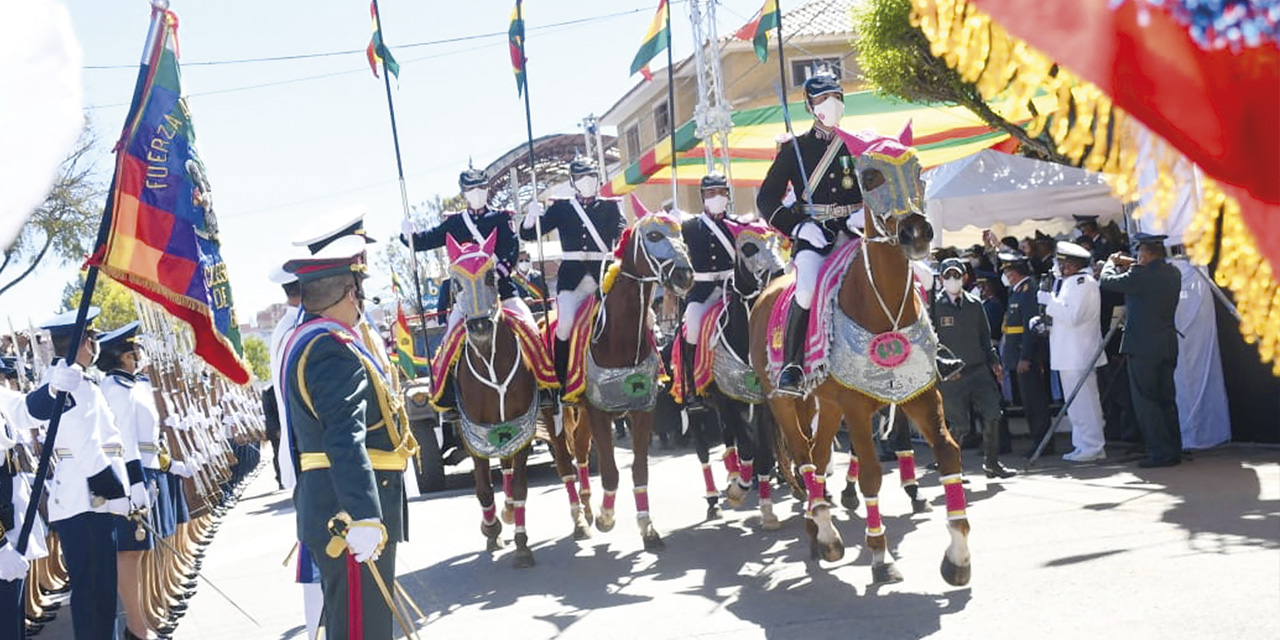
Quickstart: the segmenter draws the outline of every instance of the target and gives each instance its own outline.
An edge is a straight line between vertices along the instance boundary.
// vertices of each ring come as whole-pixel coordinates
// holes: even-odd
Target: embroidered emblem
[[[901,332],[885,332],[877,335],[872,339],[868,348],[868,353],[871,360],[876,365],[887,368],[894,368],[906,361],[911,352],[911,344],[908,338]]]

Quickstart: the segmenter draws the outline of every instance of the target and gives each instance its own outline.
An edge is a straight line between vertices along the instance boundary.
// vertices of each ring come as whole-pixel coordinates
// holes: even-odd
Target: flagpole
[[[411,215],[403,169],[402,158],[398,137],[398,132],[390,84],[390,74],[387,68],[387,57],[374,50],[381,60],[386,97],[389,113],[398,174],[398,178],[404,218],[411,221]],[[422,290],[420,280],[417,253],[411,237],[408,238],[415,293],[415,304],[420,320],[420,330],[424,341],[426,356],[430,360],[430,351],[425,329],[426,318],[422,300]],[[383,47],[387,47],[383,31],[377,0],[372,0],[372,4],[379,42]],[[430,375],[428,367],[428,379]]]
[[[780,79],[784,98],[782,108],[787,110],[787,104],[785,99],[787,78],[783,43],[782,26],[782,13],[779,2],[777,9],[776,39],[777,45],[778,61],[780,73]]]
[[[666,15],[666,28],[668,40],[667,49],[668,110],[670,138],[672,196],[672,211],[678,211],[677,155],[675,134],[677,127],[675,119],[673,45],[673,36],[671,28],[671,7],[668,1]]]
[[[524,75],[523,94],[526,125],[528,155],[531,184],[531,202],[536,201],[537,195],[536,162],[532,130],[530,100],[530,86],[525,49],[526,31],[523,19],[522,0],[516,0],[516,18],[520,25],[519,45],[521,62],[521,69]],[[542,237],[541,216],[535,218],[535,229],[539,262],[539,268],[543,275],[545,284],[546,271]],[[548,308],[546,293],[542,287],[537,287],[541,308],[543,324],[549,326],[547,318]],[[516,201],[518,206],[518,189]]]

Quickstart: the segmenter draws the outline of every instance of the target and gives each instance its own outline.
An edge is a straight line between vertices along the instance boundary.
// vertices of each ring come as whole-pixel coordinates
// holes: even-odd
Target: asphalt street
[[[567,499],[544,450],[535,456],[527,524],[538,564],[530,570],[511,567],[510,528],[505,551],[486,553],[468,462],[451,472],[448,490],[411,501],[411,542],[399,547],[399,579],[427,615],[423,638],[879,638],[1280,638],[1280,449],[1233,446],[1199,454],[1182,467],[1144,470],[1131,463],[1076,465],[1050,460],[1034,473],[1003,481],[989,481],[979,473],[976,452],[966,452],[974,578],[967,588],[950,587],[937,571],[947,541],[941,487],[932,471],[921,478],[922,493],[934,503],[934,512],[913,517],[890,464],[881,500],[889,543],[906,581],[891,586],[872,587],[868,555],[863,548],[864,509],[852,515],[837,507],[838,526],[849,548],[845,559],[835,564],[809,562],[799,503],[777,490],[782,530],[762,532],[753,496],[745,508],[706,522],[699,466],[691,450],[659,450],[651,468],[651,510],[667,547],[658,554],[644,552],[634,519],[627,450],[618,452],[623,471],[617,528],[583,542],[572,541]],[[261,623],[250,622],[207,586],[201,586],[175,636],[179,640],[303,638],[302,605],[292,568],[281,565],[292,544],[293,514],[288,494],[277,491],[268,466],[226,518],[204,561],[204,574]],[[70,638],[69,615],[62,615],[40,638]],[[846,456],[837,454],[839,472],[829,488],[840,491]],[[933,458],[926,448],[918,447],[921,469]]]

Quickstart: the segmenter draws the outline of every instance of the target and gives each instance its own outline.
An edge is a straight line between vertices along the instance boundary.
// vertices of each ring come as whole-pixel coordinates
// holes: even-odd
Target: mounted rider
[[[702,178],[700,185],[703,212],[682,223],[682,234],[694,272],[695,285],[686,299],[682,352],[684,381],[676,381],[685,385],[684,402],[688,409],[700,409],[702,404],[693,379],[695,357],[702,320],[707,309],[723,296],[726,284],[733,274],[735,266],[735,248],[733,234],[726,221],[726,214],[729,203],[729,185],[725,176],[718,173],[710,173]]]
[[[783,347],[785,363],[777,385],[782,392],[799,393],[803,378],[803,348],[817,277],[823,263],[836,246],[849,240],[861,221],[862,194],[854,168],[854,160],[835,131],[844,113],[844,91],[838,79],[828,71],[818,71],[805,81],[806,108],[814,117],[813,127],[807,132],[783,143],[758,192],[757,208],[770,224],[795,241],[793,252],[796,280],[796,295],[787,315]],[[787,204],[789,186],[794,192],[794,202]]]
[[[535,200],[530,203],[520,229],[520,238],[528,242],[538,240],[537,222],[541,219],[541,235],[559,230],[562,253],[557,280],[556,305],[558,317],[555,335],[554,359],[556,371],[563,387],[568,382],[569,340],[574,319],[583,302],[598,292],[605,268],[612,259],[612,252],[627,224],[617,200],[598,196],[600,180],[598,164],[589,158],[579,157],[570,163],[570,179],[576,193],[574,197],[553,201],[545,208]]]

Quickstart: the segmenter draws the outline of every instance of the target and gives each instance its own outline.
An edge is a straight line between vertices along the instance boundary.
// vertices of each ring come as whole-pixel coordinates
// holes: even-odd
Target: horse
[[[496,234],[490,234],[483,244],[459,243],[447,237],[450,278],[456,294],[454,304],[464,315],[462,323],[445,337],[438,353],[437,371],[452,369],[461,439],[474,463],[475,492],[482,509],[481,531],[487,540],[487,551],[501,549],[502,520],[515,526],[513,564],[518,569],[536,565],[525,528],[525,502],[527,495],[526,464],[539,413],[538,387],[554,383],[554,369],[535,329],[523,327],[517,315],[502,308],[498,292],[495,252]],[[490,458],[500,458],[506,504],[501,521],[497,516],[490,470]]]
[[[684,390],[673,384],[673,395],[707,392],[708,408],[701,416],[690,416],[697,454],[702,465],[709,519],[719,516],[719,493],[710,467],[709,456],[711,426],[723,426],[722,438],[726,447],[724,462],[729,475],[725,501],[732,508],[740,508],[757,478],[761,525],[764,530],[776,530],[782,525],[773,512],[771,477],[775,463],[773,452],[775,426],[771,415],[760,406],[766,400],[760,380],[750,363],[748,319],[750,307],[769,282],[784,266],[781,250],[781,236],[760,221],[746,224],[730,222],[729,227],[734,237],[735,265],[733,275],[727,280],[722,301],[708,311],[701,327],[685,327],[684,331],[700,331],[699,350],[710,349],[697,357],[694,390]]]
[[[653,336],[653,321],[650,311],[655,285],[660,284],[677,295],[686,295],[693,285],[693,273],[677,220],[665,212],[642,214],[624,232],[615,251],[615,258],[601,284],[601,296],[579,310],[579,319],[560,318],[575,323],[575,334],[570,341],[570,375],[564,398],[567,406],[565,413],[565,432],[572,442],[581,486],[579,497],[582,515],[601,532],[611,531],[615,524],[615,503],[619,474],[614,455],[612,422],[625,415],[631,427],[633,451],[632,474],[637,520],[646,550],[657,551],[665,545],[652,522],[647,491],[648,457],[661,362]],[[588,459],[591,441],[595,441],[600,478],[605,491],[598,515],[592,517]]]
[[[961,476],[960,449],[945,427],[935,361],[937,338],[923,313],[921,300],[913,292],[909,261],[926,257],[934,232],[922,212],[923,188],[909,124],[895,139],[868,132],[853,134],[837,131],[855,158],[855,171],[864,195],[865,237],[843,273],[831,273],[833,283],[831,305],[817,320],[831,323],[831,335],[810,336],[810,345],[820,338],[830,353],[830,360],[809,372],[809,392],[804,398],[775,393],[769,358],[772,307],[781,302],[790,278],[773,282],[753,307],[750,321],[753,365],[764,380],[771,408],[800,470],[807,492],[806,528],[812,557],[835,562],[844,556],[844,543],[834,527],[821,471],[828,466],[834,437],[843,421],[848,425],[855,454],[862,460],[857,476],[866,507],[866,545],[871,552],[873,581],[880,584],[903,580],[887,547],[878,498],[882,477],[871,428],[871,415],[887,403],[906,413],[934,451],[946,497],[950,543],[941,562],[941,575],[950,585],[965,585],[970,579],[969,525]],[[815,295],[815,310],[823,296]]]

